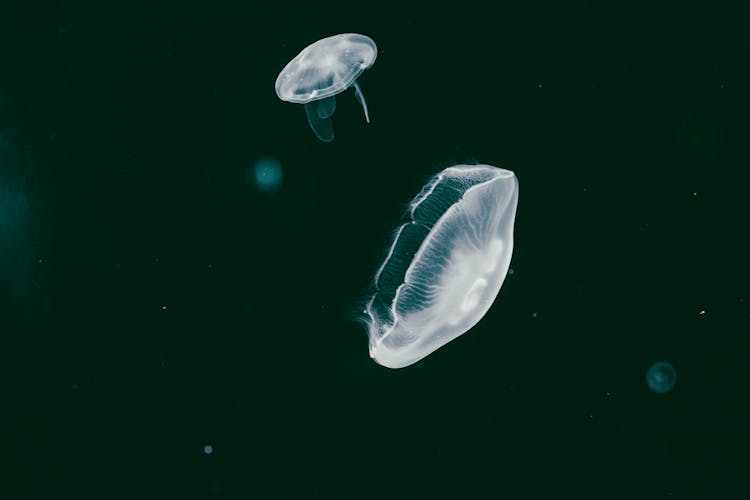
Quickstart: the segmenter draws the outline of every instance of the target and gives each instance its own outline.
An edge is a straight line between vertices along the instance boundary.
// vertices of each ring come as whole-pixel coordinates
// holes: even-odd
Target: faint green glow
[[[29,226],[31,215],[31,205],[22,187],[22,181],[4,175],[5,159],[0,155],[0,289],[8,289],[12,297],[18,299],[26,296],[34,282],[29,273],[31,265],[36,259],[31,250],[30,245]]]
[[[273,193],[277,191],[281,188],[282,180],[282,167],[278,160],[272,157],[268,156],[259,159],[255,164],[253,173],[254,183],[257,189],[263,192]]]
[[[0,185],[0,233],[6,237],[10,238],[12,233],[21,229],[25,222],[29,209],[29,205],[24,193],[10,189],[5,186]]]

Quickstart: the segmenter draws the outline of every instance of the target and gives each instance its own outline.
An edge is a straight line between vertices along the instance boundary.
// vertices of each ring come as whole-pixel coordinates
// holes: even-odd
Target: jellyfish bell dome
[[[317,136],[325,142],[331,142],[333,138],[332,116],[335,110],[335,96],[351,87],[355,88],[355,96],[362,106],[367,123],[369,115],[365,99],[357,80],[361,74],[373,64],[377,56],[377,47],[372,39],[364,35],[352,33],[347,33],[324,38],[306,47],[282,69],[275,82],[275,92],[281,100],[294,103],[304,104],[310,126]]]
[[[444,345],[468,331],[483,318],[497,297],[509,269],[513,248],[513,235],[518,196],[518,181],[514,172],[489,165],[457,165],[445,169],[431,178],[409,205],[408,220],[397,229],[385,260],[374,277],[374,294],[366,304],[363,318],[368,330],[370,355],[377,363],[390,368],[401,368],[416,363]]]
[[[289,102],[306,104],[311,101],[323,99],[341,93],[352,85],[364,70],[372,66],[377,56],[377,47],[372,39],[364,35],[351,33],[346,33],[324,38],[308,46],[286,65],[276,79],[275,90],[280,99]]]

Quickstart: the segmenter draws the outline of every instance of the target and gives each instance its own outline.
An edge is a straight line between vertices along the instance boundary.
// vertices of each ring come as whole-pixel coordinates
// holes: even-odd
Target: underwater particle
[[[649,369],[646,377],[649,388],[654,392],[658,394],[666,393],[672,390],[676,383],[676,371],[672,365],[667,362],[660,361],[653,364]]]
[[[209,444],[205,444],[207,445],[204,445],[203,450],[204,454],[209,455],[213,453],[213,446]]]
[[[371,67],[377,56],[377,48],[373,40],[361,34],[347,33],[324,38],[308,46],[286,65],[276,79],[275,88],[277,96],[283,101],[304,104],[309,124],[316,136],[324,142],[332,142],[334,137],[332,117],[335,111],[336,103],[335,96],[351,87],[355,89],[355,97],[362,107],[368,124],[369,116],[366,101],[357,80],[363,71]]]
[[[410,203],[408,213],[409,220],[398,228],[385,260],[376,273],[374,281],[375,293],[366,306],[364,320],[368,328],[370,356],[378,363],[389,368],[401,368],[415,363],[473,327],[488,311],[499,291],[508,271],[513,247],[513,230],[518,197],[518,182],[513,172],[488,165],[457,165],[446,169],[434,176]]]
[[[272,157],[262,157],[255,163],[252,175],[253,181],[256,187],[260,191],[270,193],[276,192],[280,189],[282,181],[282,167],[278,160]]]

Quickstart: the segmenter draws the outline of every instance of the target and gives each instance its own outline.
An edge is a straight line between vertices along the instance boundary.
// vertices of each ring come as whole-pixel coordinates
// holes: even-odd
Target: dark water
[[[0,499],[415,498],[736,499],[750,497],[747,364],[750,336],[748,67],[750,9],[734,3],[537,2],[520,6],[500,4],[401,4],[205,2],[6,2],[0,3]],[[392,371],[372,363],[357,313],[405,205],[431,175],[454,163],[489,163],[514,171],[521,182],[512,270],[488,315],[471,331],[410,368]],[[351,91],[337,100],[335,142],[324,145],[309,130],[302,107],[278,101],[272,87],[279,70],[308,43],[339,32],[364,32],[379,44],[378,61],[359,79],[371,112],[368,126]],[[252,182],[255,162],[270,155],[283,166],[283,184],[275,194],[260,193]],[[671,392],[655,395],[646,384],[646,371],[657,360],[674,365],[678,382]]]

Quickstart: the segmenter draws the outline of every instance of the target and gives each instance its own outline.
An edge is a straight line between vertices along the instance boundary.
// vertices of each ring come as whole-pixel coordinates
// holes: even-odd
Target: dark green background
[[[750,309],[748,250],[748,60],[750,9],[739,2],[499,2],[444,4],[229,2],[56,2],[3,0],[0,14],[0,499],[384,498],[750,499],[748,372]],[[366,332],[355,320],[403,208],[430,176],[450,165],[476,161],[514,170],[521,184],[512,269],[494,306],[474,329],[414,366],[396,371],[378,366],[368,358]],[[302,107],[277,100],[272,87],[279,70],[308,43],[341,32],[362,32],[377,41],[379,59],[360,79],[373,122],[367,125],[351,92],[339,97],[333,144],[322,144],[309,130]],[[275,195],[261,194],[247,178],[259,158],[270,155],[283,165],[283,186]],[[644,383],[647,368],[658,359],[672,362],[679,376],[674,392],[656,396]]]

